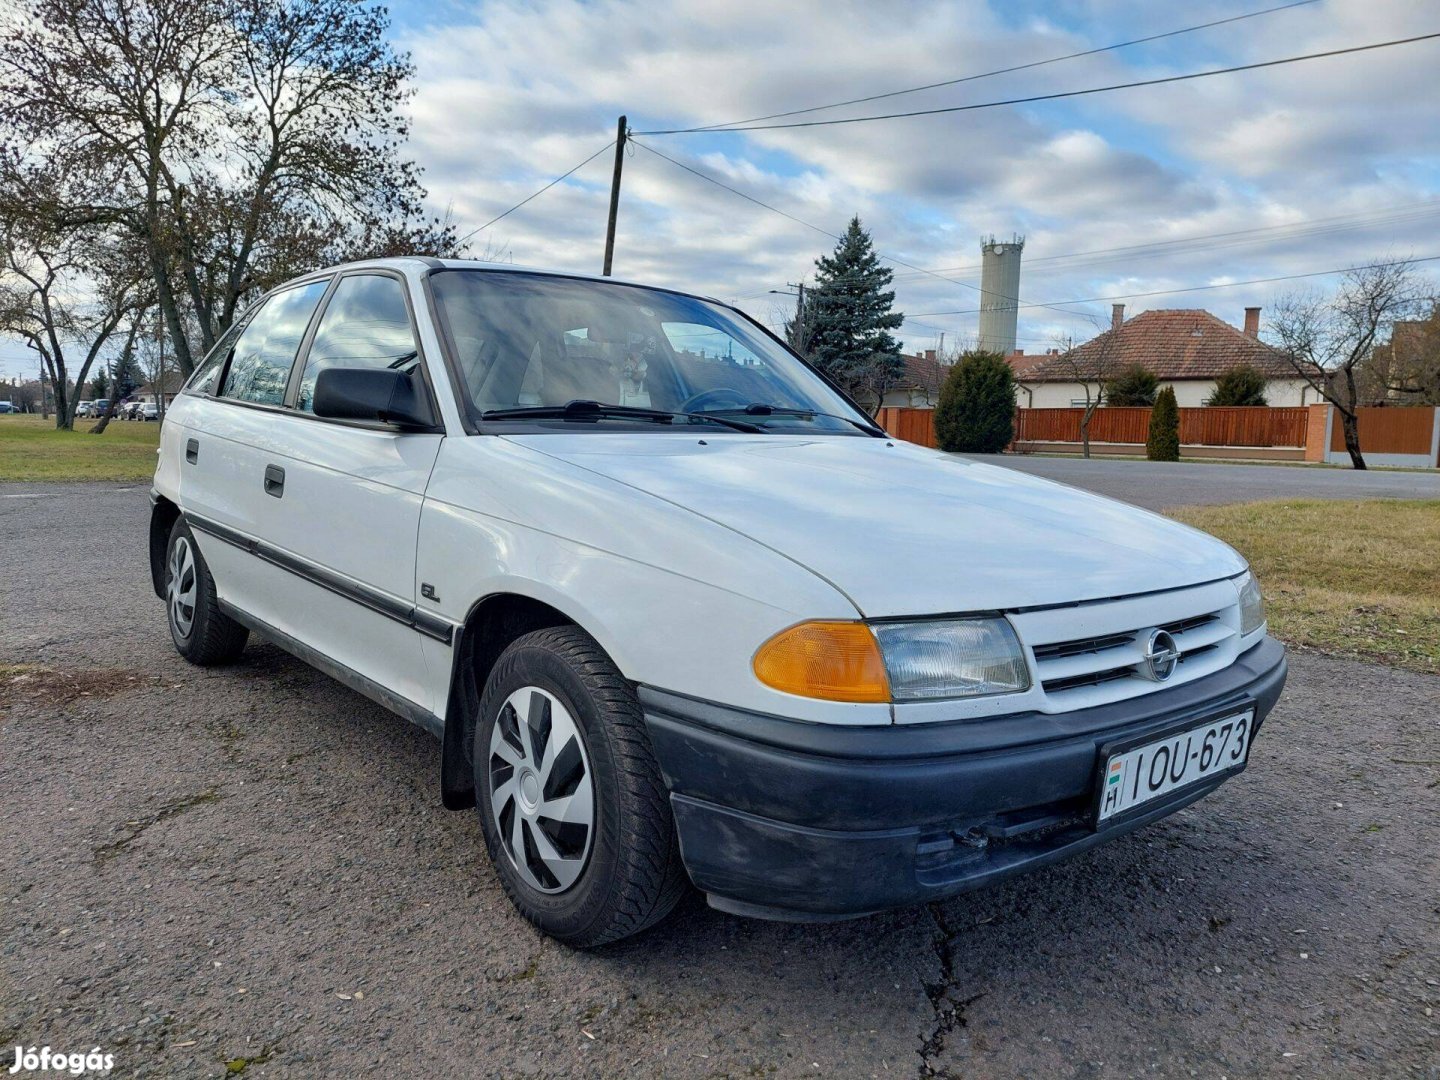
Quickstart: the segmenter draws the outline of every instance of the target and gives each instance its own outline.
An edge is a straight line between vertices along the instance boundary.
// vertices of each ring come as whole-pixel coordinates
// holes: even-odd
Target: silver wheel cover
[[[590,763],[580,731],[569,711],[557,698],[539,687],[527,686],[513,692],[502,705],[491,734],[488,767],[491,815],[499,842],[512,866],[527,884],[542,893],[559,894],[574,886],[588,863],[595,829],[595,804]]]
[[[188,537],[180,536],[172,544],[167,574],[167,595],[170,619],[177,635],[182,638],[189,638],[194,621],[197,585],[197,572],[194,553]]]

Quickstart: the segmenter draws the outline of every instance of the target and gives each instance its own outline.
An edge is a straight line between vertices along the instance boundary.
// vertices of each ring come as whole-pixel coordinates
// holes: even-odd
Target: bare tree
[[[0,330],[20,338],[38,354],[55,396],[56,427],[71,429],[80,392],[93,364],[124,322],[135,319],[142,304],[137,282],[124,280],[122,268],[84,234],[32,227],[32,223],[11,221],[0,233]]]
[[[0,16],[0,133],[8,150],[0,158],[0,219],[31,216],[64,228],[100,226],[132,238],[165,321],[177,367],[186,375],[251,298],[297,272],[351,255],[407,251],[449,255],[459,246],[453,224],[424,216],[418,168],[402,155],[411,62],[389,48],[385,8],[350,0],[30,0]]]
[[[1335,408],[1341,419],[1345,445],[1355,470],[1367,468],[1361,452],[1358,428],[1358,409],[1362,401],[1359,385],[1359,370],[1381,342],[1391,337],[1395,324],[1413,314],[1425,296],[1422,283],[1409,259],[1357,267],[1346,272],[1332,295],[1315,292],[1297,293],[1281,298],[1271,320],[1271,332],[1294,371]]]
[[[1084,402],[1080,423],[1082,454],[1086,459],[1090,457],[1090,428],[1095,412],[1105,403],[1108,386],[1118,370],[1118,344],[1116,330],[1112,328],[1101,333],[1079,346],[1073,345],[1073,338],[1059,341],[1060,353],[1046,364],[1047,371],[1059,373],[1066,381],[1072,381],[1080,385],[1084,394]],[[1096,320],[1090,320],[1097,331],[1100,325]]]
[[[1357,383],[1362,401],[1373,402],[1387,401],[1403,405],[1431,406],[1440,405],[1440,304],[1432,303],[1424,317],[1396,322],[1392,328],[1390,340],[1376,347],[1370,357],[1357,369]]]

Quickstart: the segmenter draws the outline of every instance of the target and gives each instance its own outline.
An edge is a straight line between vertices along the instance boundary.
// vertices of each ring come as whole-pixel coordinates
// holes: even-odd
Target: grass
[[[155,470],[160,423],[113,420],[103,435],[89,434],[93,421],[79,420],[74,431],[55,430],[53,419],[46,421],[36,415],[0,415],[0,481],[41,482],[66,481],[135,481],[151,479]]]
[[[1265,593],[1271,630],[1284,641],[1332,654],[1384,663],[1440,675],[1440,501],[1316,501],[1277,501],[1171,510],[1171,516],[1225,539],[1251,562]]]

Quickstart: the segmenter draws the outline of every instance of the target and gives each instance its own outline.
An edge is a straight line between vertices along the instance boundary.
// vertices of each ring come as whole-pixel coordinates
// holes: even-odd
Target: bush
[[[1008,446],[1014,435],[1015,383],[1013,370],[998,353],[974,351],[965,353],[951,370],[941,389],[934,419],[937,442],[940,448],[947,451],[998,453]]]
[[[1159,392],[1151,412],[1146,450],[1147,459],[1155,461],[1178,461],[1180,457],[1179,424],[1178,406],[1173,388],[1168,386]]]
[[[1215,391],[1205,401],[1205,406],[1264,406],[1268,403],[1265,394],[1266,378],[1260,370],[1249,364],[1239,363],[1226,370],[1217,378]]]
[[[1158,378],[1139,363],[1122,368],[1106,385],[1106,404],[1115,407],[1150,407],[1155,404],[1158,387]]]

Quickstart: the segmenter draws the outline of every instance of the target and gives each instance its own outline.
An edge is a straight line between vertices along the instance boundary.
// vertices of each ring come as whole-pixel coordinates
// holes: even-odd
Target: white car
[[[303,277],[269,294],[223,336],[166,413],[153,495],[150,562],[177,650],[197,665],[234,661],[255,631],[442,739],[440,796],[449,808],[476,806],[491,860],[518,910],[549,934],[580,947],[618,939],[662,919],[690,880],[724,911],[767,918],[829,920],[944,897],[1087,849],[1190,804],[1242,769],[1285,680],[1284,649],[1267,635],[1260,592],[1243,559],[1219,540],[1145,511],[1018,473],[898,442],[753,319],[727,305],[665,289],[481,263],[402,258],[342,266]]]

